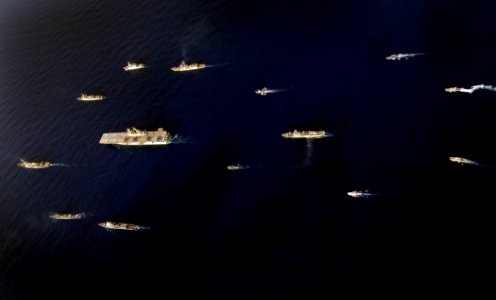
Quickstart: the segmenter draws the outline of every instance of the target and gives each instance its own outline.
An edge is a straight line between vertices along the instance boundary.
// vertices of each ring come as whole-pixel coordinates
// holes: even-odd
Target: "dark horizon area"
[[[480,274],[479,265],[491,267],[489,240],[492,184],[496,179],[495,92],[481,89],[473,93],[445,93],[445,87],[469,87],[479,84],[496,86],[496,47],[491,39],[496,35],[496,1],[414,1],[358,0],[289,2],[285,1],[115,0],[56,0],[50,1],[0,0],[0,300],[69,299],[410,299],[457,296],[474,298],[490,293],[488,279]],[[176,135],[176,143],[164,147],[141,149],[119,148],[97,144],[103,133],[124,131],[131,126],[151,131],[161,127]],[[311,141],[283,139],[281,133],[296,130],[327,130],[333,137]],[[150,230],[136,232],[108,231],[96,225],[106,220],[150,226]],[[49,161],[60,165],[44,170],[27,170],[16,167],[20,159]],[[207,69],[188,73],[174,73],[169,69],[182,61],[207,63]],[[54,221],[47,216],[52,212],[89,214],[84,220]],[[108,98],[91,104],[75,100],[82,93],[102,93]],[[387,61],[385,57],[395,53],[427,53],[404,61]],[[132,73],[122,70],[127,61],[144,62],[148,68]],[[448,161],[451,155],[478,161],[482,166],[459,165]],[[354,190],[371,191],[372,197],[353,199],[346,194]],[[263,87],[283,90],[263,97],[253,92]],[[230,173],[225,166],[239,163],[250,168]]]

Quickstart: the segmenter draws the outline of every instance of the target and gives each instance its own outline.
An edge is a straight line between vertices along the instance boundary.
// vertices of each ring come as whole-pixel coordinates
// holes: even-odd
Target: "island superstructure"
[[[79,97],[76,98],[77,100],[82,101],[97,101],[104,100],[105,98],[105,96],[96,94],[86,94],[82,93]]]
[[[137,70],[145,68],[145,65],[142,63],[133,63],[128,61],[126,66],[122,68],[126,71],[130,71]]]
[[[126,146],[151,146],[166,145],[171,143],[172,137],[170,133],[161,128],[156,131],[149,131],[139,130],[134,127],[126,128],[126,132],[104,133],[101,138],[99,142],[101,144],[106,144]]]
[[[43,169],[51,167],[52,165],[51,163],[46,161],[36,162],[31,162],[21,159],[19,163],[16,165],[22,168],[29,169]]]
[[[180,65],[175,67],[172,67],[171,70],[177,72],[181,72],[197,70],[206,68],[206,64],[200,63],[196,63],[188,64],[184,61],[182,61]]]
[[[147,229],[147,227],[142,226],[133,224],[116,222],[106,221],[107,222],[98,223],[99,226],[105,228],[105,229],[118,230],[137,231]]]
[[[48,215],[51,219],[60,220],[75,220],[82,219],[86,217],[86,214],[84,213],[73,213],[75,214],[68,213],[64,214],[58,213],[52,213]]]
[[[314,139],[330,137],[332,136],[332,134],[328,132],[322,130],[320,131],[301,131],[295,130],[290,132],[282,133],[282,137],[289,139],[300,139],[298,138],[305,139]]]

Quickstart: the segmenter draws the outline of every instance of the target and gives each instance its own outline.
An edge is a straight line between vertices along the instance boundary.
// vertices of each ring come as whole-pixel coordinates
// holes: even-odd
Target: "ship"
[[[399,54],[393,54],[388,56],[387,55],[386,60],[400,60],[404,57]]]
[[[347,193],[348,196],[355,198],[364,198],[369,197],[375,195],[367,191],[352,191]]]
[[[245,166],[244,166],[240,164],[235,164],[237,165],[228,165],[226,168],[228,169],[226,170],[233,171],[246,169],[249,167]]]
[[[171,70],[177,72],[181,72],[197,70],[206,68],[206,64],[200,63],[196,63],[188,64],[184,61],[182,61],[180,65],[175,67],[172,67]]]
[[[43,169],[51,167],[53,165],[49,162],[44,161],[38,162],[31,162],[21,159],[19,163],[16,165],[22,168],[31,169]]]
[[[386,57],[386,60],[393,60],[391,61],[399,60],[397,61],[404,59],[406,60],[410,58],[422,55],[424,55],[427,53],[401,53],[397,54],[393,54]]]
[[[76,98],[77,100],[82,101],[97,101],[104,100],[106,96],[94,94],[86,94],[82,93],[79,97]]]
[[[300,138],[309,139],[314,139],[330,137],[332,136],[332,134],[325,131],[301,131],[295,130],[291,132],[281,133],[284,138],[296,139]]]
[[[465,90],[464,88],[454,87],[449,87],[444,89],[446,90],[445,91],[449,93],[459,92],[463,92]]]
[[[69,214],[53,213],[52,213],[48,215],[51,219],[60,220],[75,220],[82,219],[86,217],[86,214],[84,213],[77,213],[73,214],[67,213]]]
[[[137,231],[146,229],[146,227],[138,225],[133,224],[116,222],[106,221],[107,222],[98,223],[98,225],[106,229],[116,230],[120,230]]]
[[[477,84],[479,85],[474,85],[469,88],[451,87],[445,88],[445,91],[449,93],[460,92],[468,93],[472,94],[474,92],[478,90],[483,90],[496,91],[496,87],[489,85],[481,84]]]
[[[255,93],[259,95],[264,96],[270,93],[270,90],[268,88],[264,87],[265,88],[255,90]]]
[[[461,157],[449,157],[449,159],[451,162],[458,163],[462,165],[466,164],[471,165],[477,166],[481,166],[481,164],[473,160],[468,159]]]
[[[141,69],[145,68],[145,65],[142,63],[133,63],[128,61],[126,66],[122,68],[126,71],[132,71]]]
[[[103,134],[99,142],[101,144],[106,144],[126,146],[151,146],[166,145],[171,143],[172,137],[170,133],[161,128],[156,131],[145,131],[139,130],[134,127],[126,128],[126,132],[106,133]]]

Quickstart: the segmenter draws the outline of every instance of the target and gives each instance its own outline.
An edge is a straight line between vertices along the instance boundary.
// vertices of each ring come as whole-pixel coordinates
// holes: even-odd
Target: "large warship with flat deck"
[[[171,143],[172,137],[170,133],[161,128],[156,131],[142,131],[133,127],[127,129],[126,132],[106,133],[103,134],[99,142],[101,144],[107,144],[125,146],[153,146],[166,145]]]
[[[295,131],[286,132],[281,135],[285,138],[292,139],[296,139],[300,138],[305,139],[313,139],[330,137],[333,135],[330,133],[322,130],[320,131],[303,131],[293,130]]]

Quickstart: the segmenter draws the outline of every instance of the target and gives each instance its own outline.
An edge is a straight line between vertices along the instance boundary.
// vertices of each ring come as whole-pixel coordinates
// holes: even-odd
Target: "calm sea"
[[[398,299],[465,294],[471,298],[489,288],[489,280],[479,274],[479,265],[492,269],[492,205],[496,160],[496,93],[481,90],[473,94],[446,94],[444,87],[496,84],[495,1],[428,1],[344,0],[340,1],[110,0],[0,0],[0,300],[72,299]],[[176,135],[175,144],[155,149],[121,149],[97,144],[102,133],[121,131],[130,126],[152,130],[162,127]],[[335,137],[311,142],[284,140],[280,133],[296,129],[331,131]],[[106,220],[146,225],[152,229],[140,232],[109,232],[96,225]],[[15,166],[20,159],[53,161],[58,166],[45,170],[25,170]],[[169,69],[182,61],[208,63],[206,70],[189,73],[172,73]],[[49,212],[86,212],[90,217],[77,221],[52,221]],[[87,103],[74,100],[81,92],[106,94],[106,101]],[[386,54],[420,52],[428,54],[399,62],[385,61]],[[485,167],[451,165],[448,156],[461,156],[481,162]],[[121,69],[129,61],[145,62],[148,69],[130,74]],[[345,193],[357,189],[377,193],[374,197],[356,200]],[[254,94],[254,90],[265,86],[282,91],[264,97]],[[251,168],[237,172],[227,172],[226,165],[240,163]]]

